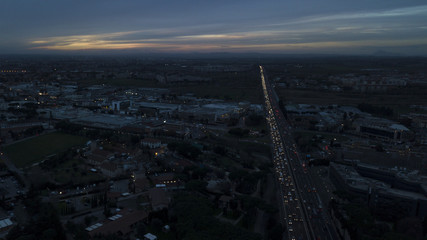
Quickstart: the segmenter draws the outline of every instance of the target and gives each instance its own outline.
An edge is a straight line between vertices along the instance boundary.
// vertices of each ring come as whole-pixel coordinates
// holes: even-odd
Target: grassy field
[[[328,144],[331,139],[335,138],[340,142],[345,142],[349,140],[349,138],[340,134],[336,133],[328,133],[316,131],[304,130],[296,130],[295,132],[294,130],[294,135],[299,135],[302,137],[303,137],[307,138],[311,140],[314,136],[320,136],[327,141]]]
[[[83,137],[60,133],[51,133],[44,135],[40,136],[19,142],[11,145],[4,148],[5,152],[15,165],[20,168],[28,166],[38,162],[42,160],[46,157],[66,150],[74,146],[83,144],[88,140]]]
[[[427,95],[415,89],[406,89],[398,94],[372,93],[364,93],[348,92],[344,93],[336,92],[329,92],[314,90],[290,89],[281,88],[277,90],[278,96],[287,103],[301,103],[312,104],[314,103],[322,105],[330,105],[334,104],[356,106],[361,103],[369,103],[378,106],[383,106],[392,108],[395,112],[395,113],[402,114],[406,113],[410,111],[409,105],[425,105],[427,102]]]
[[[117,79],[106,79],[100,80],[96,79],[81,81],[80,84],[84,87],[86,87],[92,85],[101,85],[103,84],[110,85],[118,87],[153,87],[155,88],[160,87],[166,87],[163,85],[158,83],[158,81],[154,79],[138,79],[128,78],[122,79],[124,78],[119,78]]]
[[[200,76],[210,78],[211,81],[203,83],[195,83],[185,82],[173,84],[163,84],[154,79],[138,79],[128,78],[106,79],[101,80],[93,79],[87,79],[79,83],[84,87],[96,84],[102,84],[111,85],[117,87],[145,87],[166,88],[170,89],[172,93],[181,94],[193,93],[196,97],[221,99],[227,101],[233,101],[237,102],[244,101],[249,101],[253,103],[263,103],[263,97],[261,87],[261,81],[258,68],[254,68],[247,71],[233,72],[202,72],[192,73]]]

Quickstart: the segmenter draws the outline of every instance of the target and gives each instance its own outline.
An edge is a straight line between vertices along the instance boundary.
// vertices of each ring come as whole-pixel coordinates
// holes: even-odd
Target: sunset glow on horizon
[[[154,52],[215,52],[220,51],[235,52],[314,53],[366,54],[380,50],[411,54],[427,54],[427,5],[422,5],[423,1],[412,1],[412,5],[397,3],[390,4],[372,3],[353,3],[349,5],[340,4],[337,0],[329,0],[322,5],[310,0],[306,0],[301,3],[278,3],[264,4],[254,1],[235,3],[222,2],[217,4],[184,1],[191,5],[186,6],[170,2],[170,7],[162,9],[159,3],[122,1],[122,4],[110,1],[89,4],[80,10],[69,2],[62,4],[49,0],[36,6],[29,2],[15,18],[20,21],[11,22],[7,11],[1,9],[0,25],[7,26],[12,30],[0,41],[0,50],[5,53],[35,53],[55,51],[69,52],[87,50],[148,50]],[[13,7],[17,3],[9,0],[7,4]],[[47,12],[46,16],[38,15],[37,12]],[[70,7],[70,12],[58,11]],[[142,12],[135,11],[138,6]]]

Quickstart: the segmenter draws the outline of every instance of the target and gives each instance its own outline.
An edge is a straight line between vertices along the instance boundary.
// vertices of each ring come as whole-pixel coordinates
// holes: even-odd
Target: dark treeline
[[[392,117],[394,114],[393,109],[392,109],[388,107],[379,106],[375,106],[371,104],[367,103],[362,103],[357,106],[361,111],[377,115],[387,116],[388,117]]]

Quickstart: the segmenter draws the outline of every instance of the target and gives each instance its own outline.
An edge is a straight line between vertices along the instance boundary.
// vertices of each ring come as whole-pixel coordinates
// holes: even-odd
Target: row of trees
[[[114,142],[118,142],[125,143],[131,145],[137,145],[140,141],[142,136],[138,134],[125,133],[121,133],[117,131],[105,129],[91,129],[85,128],[81,125],[73,123],[67,120],[63,120],[56,123],[55,128],[60,131],[66,133],[76,135],[80,135],[86,137],[90,139],[106,139],[110,140]]]
[[[249,135],[250,130],[248,129],[237,128],[233,128],[229,130],[228,133],[235,136],[240,137],[245,137]]]
[[[401,218],[404,214],[399,212],[400,206],[390,206],[374,211],[360,201],[343,192],[339,194],[352,200],[351,202],[346,204],[338,204],[338,202],[334,200],[331,201],[329,206],[334,210],[335,216],[343,223],[343,227],[347,229],[352,239],[381,239],[390,240],[421,239],[423,235],[423,225],[427,224],[427,221],[422,222],[422,220],[415,218]],[[387,222],[392,223],[394,224],[388,224]]]
[[[190,159],[195,160],[196,160],[198,156],[202,153],[200,149],[190,143],[186,142],[172,142],[168,144],[168,149],[172,151],[175,151],[184,156]]]
[[[28,223],[24,225],[19,224],[12,228],[8,233],[6,237],[7,240],[41,239],[50,240],[65,240],[66,238],[63,228],[58,215],[55,208],[49,203],[41,202],[40,198],[36,195],[34,191],[29,191],[27,199],[24,200],[24,204],[30,217]]]
[[[261,239],[261,236],[250,232],[246,230],[229,224],[223,223],[214,217],[215,209],[214,205],[207,199],[197,194],[192,194],[183,192],[175,195],[174,198],[174,202],[171,209],[172,213],[171,216],[172,224],[176,232],[176,239],[204,239],[208,240],[213,239],[238,239],[252,240]]]
[[[379,106],[375,106],[371,104],[367,103],[362,103],[357,106],[361,111],[366,112],[373,114],[380,115],[388,117],[392,117],[394,114],[393,109],[392,109],[388,107]]]

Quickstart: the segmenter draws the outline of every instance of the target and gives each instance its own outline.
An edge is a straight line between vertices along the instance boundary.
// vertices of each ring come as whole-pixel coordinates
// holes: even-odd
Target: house
[[[224,208],[228,209],[229,207],[230,202],[233,200],[233,197],[225,195],[222,195],[219,199],[219,208],[225,209]]]
[[[148,138],[146,138],[141,140],[141,143],[143,147],[149,147],[150,149],[157,148],[161,146],[161,141],[158,139]]]
[[[146,130],[144,126],[141,126],[136,124],[133,124],[125,126],[120,129],[121,131],[133,134],[142,134],[146,133]]]
[[[135,179],[135,191],[136,193],[146,191],[150,186],[150,184],[148,180],[145,176],[137,176]]]
[[[117,203],[118,199],[121,197],[121,193],[119,192],[108,192],[107,194],[107,198],[109,202],[113,202]]]
[[[398,142],[401,141],[406,141],[412,138],[413,134],[410,130],[403,125],[394,122],[387,119],[371,117],[367,117],[362,119],[358,119],[353,122],[353,124],[356,128],[356,132],[362,136],[378,139],[386,141],[394,141]]]
[[[162,231],[166,233],[170,231],[170,226],[169,225],[165,225],[164,227],[163,225]]]
[[[119,175],[123,172],[121,168],[119,168],[117,164],[110,162],[103,162],[99,167],[101,172],[105,175],[109,177],[115,177]]]
[[[172,189],[176,189],[180,188],[181,184],[181,181],[178,179],[176,179],[174,173],[166,173],[155,176],[151,176],[152,181],[154,185],[163,185],[167,188]]]
[[[144,240],[157,240],[158,239],[157,236],[154,235],[150,233],[148,233],[144,235]]]
[[[128,236],[132,233],[135,226],[140,222],[145,221],[148,217],[147,212],[139,210],[123,209],[121,211],[101,223],[97,223],[85,229],[90,233],[88,234],[92,237],[99,235],[116,234],[120,236]]]
[[[113,154],[107,151],[100,149],[96,149],[92,151],[92,152],[88,157],[88,163],[95,166],[99,166],[103,162],[112,156]]]
[[[12,228],[13,226],[13,222],[8,218],[4,218],[6,219],[0,220],[0,232],[3,232],[8,230]]]
[[[153,211],[158,211],[168,207],[169,206],[170,198],[168,192],[163,188],[152,188],[150,189],[149,190],[149,197],[152,207]]]

